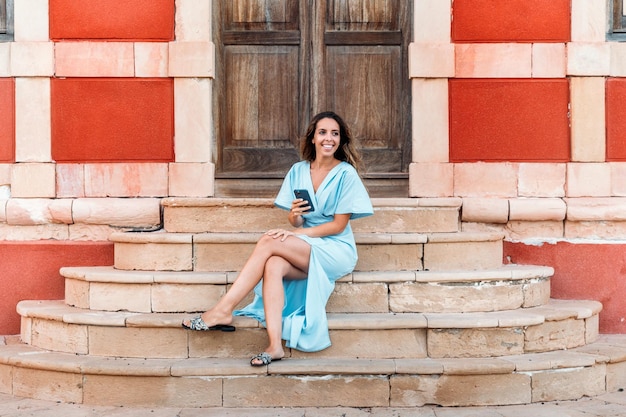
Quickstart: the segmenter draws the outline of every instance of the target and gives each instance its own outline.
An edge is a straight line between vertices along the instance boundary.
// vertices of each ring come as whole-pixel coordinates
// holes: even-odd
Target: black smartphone
[[[294,192],[295,197],[307,201],[310,208],[307,212],[312,212],[314,211],[314,207],[308,191],[309,190],[303,189],[295,189]]]

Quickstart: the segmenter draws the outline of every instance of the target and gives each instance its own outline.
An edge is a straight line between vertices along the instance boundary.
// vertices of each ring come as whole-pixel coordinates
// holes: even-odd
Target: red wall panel
[[[450,141],[450,162],[498,161],[525,161],[529,162],[548,161],[570,161],[570,136],[568,114],[569,84],[566,79],[547,80],[529,79],[451,79],[449,83]]]
[[[626,298],[622,295],[626,293],[626,244],[576,244],[565,242],[559,242],[555,244],[529,245],[522,243],[504,242],[504,259],[510,258],[511,263],[541,265],[554,267],[555,272],[551,282],[552,297],[558,299],[593,300],[600,301],[603,305],[603,309],[600,314],[600,333],[626,333],[626,322],[623,318],[626,311]]]
[[[566,42],[570,40],[570,32],[571,0],[454,0],[453,7],[452,36],[454,42]]]
[[[20,330],[20,318],[16,311],[16,305],[21,300],[55,300],[64,299],[64,279],[59,273],[60,268],[66,266],[85,266],[112,265],[114,251],[112,242],[73,242],[38,241],[34,242],[0,242],[0,269],[2,273],[0,277],[0,334],[5,335],[18,334]]]
[[[56,162],[170,162],[174,160],[173,79],[98,79],[72,78],[70,79],[51,79],[51,90],[52,156]]]
[[[125,40],[129,41],[138,40],[167,41],[174,40],[175,0],[49,0],[50,37],[54,40],[69,39],[94,39]]]
[[[607,134],[606,153],[607,161],[626,161],[626,107],[624,104],[626,101],[626,79],[621,78],[619,79],[608,79],[606,86],[606,112]]]
[[[14,162],[15,123],[14,84],[14,80],[11,78],[0,79],[0,162]]]

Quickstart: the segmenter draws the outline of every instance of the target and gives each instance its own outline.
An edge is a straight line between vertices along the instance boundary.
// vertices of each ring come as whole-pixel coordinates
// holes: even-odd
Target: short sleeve
[[[349,166],[345,171],[341,179],[341,184],[338,195],[337,202],[334,212],[344,214],[351,213],[351,220],[373,215],[373,207],[368,192],[353,166]]]
[[[282,184],[278,194],[275,199],[274,204],[278,207],[285,210],[291,210],[291,204],[294,198],[293,193],[294,188],[303,188],[301,187],[297,187],[298,179],[299,175],[298,174],[299,164],[297,163],[292,166],[285,177]]]

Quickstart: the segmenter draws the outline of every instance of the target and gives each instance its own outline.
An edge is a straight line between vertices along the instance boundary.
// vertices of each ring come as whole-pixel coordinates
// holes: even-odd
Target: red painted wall
[[[113,265],[113,244],[109,242],[74,242],[39,241],[35,242],[0,242],[0,300],[0,333],[5,335],[18,334],[20,330],[20,317],[16,312],[16,304],[22,300],[53,300],[64,299],[64,280],[59,273],[60,268],[66,266],[86,266]]]
[[[570,161],[570,133],[568,116],[569,84],[566,79],[453,79],[449,80],[450,145],[450,162],[488,161],[525,161],[529,162],[550,161]]]
[[[453,6],[452,37],[454,42],[568,42],[570,38],[570,26],[571,0],[454,0]]]
[[[140,40],[155,41],[169,41],[174,39],[175,5],[175,0],[49,0],[49,13],[50,35],[52,40],[75,39],[119,40],[130,41]]]
[[[603,303],[603,309],[600,315],[600,333],[626,333],[626,298],[622,295],[626,294],[626,244],[576,244],[565,242],[554,244],[545,243],[540,246],[528,245],[521,243],[504,242],[504,258],[510,257],[510,262],[518,264],[528,264],[552,266],[556,270],[551,282],[552,297],[558,299],[596,300]]]
[[[11,78],[0,78],[0,163],[5,162],[14,162],[15,157],[14,153],[15,119],[14,115],[15,111],[14,98],[14,80]]]
[[[60,79],[52,78],[51,85],[52,158],[58,162],[170,162],[174,160],[174,103],[172,79],[98,79],[80,78]]]
[[[624,104],[626,101],[626,79],[622,78],[608,78],[606,85],[606,112],[607,134],[606,152],[607,161],[626,161],[626,142],[625,138],[626,128],[626,107]]]

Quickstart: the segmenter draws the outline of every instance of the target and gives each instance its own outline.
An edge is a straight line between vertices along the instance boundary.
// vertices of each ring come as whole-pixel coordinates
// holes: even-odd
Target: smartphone
[[[295,197],[307,201],[310,208],[307,212],[312,212],[314,211],[314,207],[308,191],[309,190],[303,189],[295,189],[294,192]]]

